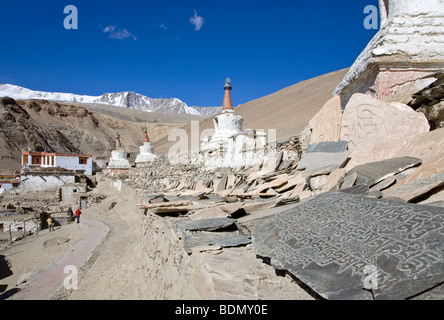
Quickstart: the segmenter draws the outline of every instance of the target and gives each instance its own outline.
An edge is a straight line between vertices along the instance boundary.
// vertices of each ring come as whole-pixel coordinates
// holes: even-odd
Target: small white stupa
[[[147,130],[147,128],[145,125],[144,130],[144,141],[143,145],[139,147],[140,152],[135,161],[137,167],[138,166],[142,165],[145,163],[149,163],[154,161],[158,158],[157,157],[153,152],[154,148],[151,146]]]
[[[111,152],[111,157],[107,167],[109,169],[123,169],[130,168],[130,164],[127,158],[127,153],[122,146],[120,140],[120,136],[118,132],[116,135],[116,149]]]

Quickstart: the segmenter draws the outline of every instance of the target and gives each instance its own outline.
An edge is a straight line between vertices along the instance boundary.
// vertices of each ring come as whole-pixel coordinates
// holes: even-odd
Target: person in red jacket
[[[78,224],[80,220],[80,216],[82,212],[81,213],[80,207],[78,207],[75,213],[76,217],[77,223]]]

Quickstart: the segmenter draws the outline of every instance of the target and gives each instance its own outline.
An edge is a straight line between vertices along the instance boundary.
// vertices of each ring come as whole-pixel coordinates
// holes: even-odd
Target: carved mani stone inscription
[[[398,103],[386,103],[364,94],[356,93],[352,97],[345,108],[342,119],[340,135],[340,140],[348,141],[348,148],[351,152],[370,148],[375,145],[381,145],[391,143],[396,143],[400,146],[406,145],[414,137],[422,133],[428,132],[430,128],[427,120],[423,114],[416,112],[411,108],[406,105]]]
[[[440,287],[444,280],[444,208],[419,205],[386,200],[379,200],[341,192],[331,192],[316,197],[282,214],[272,217],[257,225],[253,232],[253,245],[260,256],[271,258],[271,263],[275,268],[287,270],[323,297],[329,299],[403,299],[415,297],[432,288]],[[434,290],[436,298],[444,299],[443,290]]]

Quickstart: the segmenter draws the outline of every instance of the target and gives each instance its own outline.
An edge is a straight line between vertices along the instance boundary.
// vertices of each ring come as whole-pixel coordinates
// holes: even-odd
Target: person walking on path
[[[50,215],[49,217],[46,222],[47,222],[49,230],[49,232],[54,231],[54,223]]]
[[[75,213],[77,222],[75,223],[79,224],[80,218],[81,213],[82,213],[80,209],[80,207],[78,207]]]

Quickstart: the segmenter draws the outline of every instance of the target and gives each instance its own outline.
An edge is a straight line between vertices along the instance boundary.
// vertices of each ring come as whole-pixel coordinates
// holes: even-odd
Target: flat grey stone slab
[[[343,182],[340,188],[341,189],[346,189],[350,188],[354,186],[357,178],[357,173],[355,172],[351,172],[353,173],[348,173],[344,178]]]
[[[184,239],[184,248],[187,253],[191,254],[193,248],[198,247],[205,245],[217,245],[223,247],[235,247],[250,244],[251,240],[250,236],[244,234],[240,234],[236,231],[234,232],[197,232],[193,234],[187,234]]]
[[[335,153],[341,153],[347,151],[347,147],[348,143],[347,141],[341,141],[337,142],[331,141],[324,141],[326,142],[321,142],[310,144],[307,148],[306,153],[318,152]]]
[[[182,227],[184,229],[190,231],[212,231],[226,228],[232,225],[236,222],[236,219],[224,218],[212,218],[210,219],[202,219],[189,222],[185,223]]]
[[[349,151],[338,153],[318,152],[306,153],[300,161],[297,166],[297,170],[305,170],[304,175],[306,175],[310,172],[316,172],[316,174],[326,174],[331,172],[341,167],[345,163],[349,155]],[[322,168],[329,168],[328,172],[324,172],[320,173]]]
[[[277,269],[287,270],[320,295],[328,299],[373,299],[371,292],[363,288],[371,288],[375,299],[405,299],[411,297],[418,297],[425,291],[433,288],[444,281],[444,212],[443,208],[376,199],[339,192],[331,192],[318,196],[283,213],[264,220],[253,229],[253,245],[259,256],[271,258],[271,264]]]
[[[359,195],[368,195],[369,193],[369,189],[368,185],[355,185],[352,187],[348,188],[339,190],[339,192],[342,192],[350,194]]]
[[[371,186],[387,178],[405,170],[412,167],[420,165],[423,161],[421,159],[410,157],[399,157],[386,160],[369,163],[357,166],[349,171],[346,176],[346,180],[349,175],[357,174],[356,184],[366,184]]]
[[[397,178],[396,176],[392,176],[390,177],[385,179],[372,186],[372,188],[370,188],[370,191],[381,191],[391,186],[397,182]]]
[[[400,198],[406,201],[413,201],[419,198],[434,189],[439,188],[444,186],[444,173],[438,173],[426,177],[417,179],[400,185],[396,185],[388,189],[383,192],[384,197],[391,197],[395,196]]]

